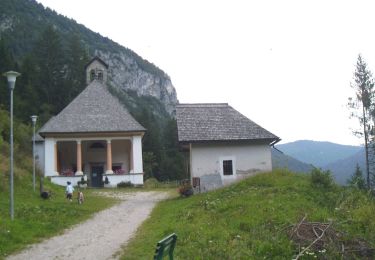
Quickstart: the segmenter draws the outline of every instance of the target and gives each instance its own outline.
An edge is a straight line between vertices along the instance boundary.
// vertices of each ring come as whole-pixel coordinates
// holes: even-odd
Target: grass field
[[[178,197],[162,202],[156,207],[151,216],[138,231],[136,236],[125,249],[122,259],[152,259],[157,241],[169,234],[175,232],[178,236],[175,254],[176,259],[292,259],[301,250],[289,237],[286,231],[290,225],[296,224],[306,215],[308,221],[321,222],[332,222],[335,229],[341,231],[345,231],[346,239],[362,238],[374,247],[375,241],[375,204],[373,199],[363,192],[335,186],[328,188],[318,188],[311,185],[310,176],[290,173],[286,171],[276,171],[271,173],[261,174],[234,185],[211,192],[197,195],[187,198]],[[339,253],[332,249],[321,252],[313,252],[309,255],[305,255],[302,259],[333,258],[339,257]]]
[[[65,188],[63,187],[51,184],[47,179],[45,182],[45,189],[52,191],[52,198],[45,200],[40,198],[38,185],[35,193],[33,192],[30,165],[30,161],[26,161],[21,163],[16,164],[14,189],[15,197],[14,201],[15,209],[15,217],[14,221],[10,221],[9,208],[9,182],[7,170],[7,158],[0,154],[0,256],[0,260],[11,253],[26,247],[26,245],[40,241],[45,238],[50,237],[57,234],[68,227],[89,218],[92,214],[108,207],[117,202],[114,199],[102,197],[95,195],[96,190],[85,190],[85,204],[79,205],[76,201],[70,202],[65,199]]]

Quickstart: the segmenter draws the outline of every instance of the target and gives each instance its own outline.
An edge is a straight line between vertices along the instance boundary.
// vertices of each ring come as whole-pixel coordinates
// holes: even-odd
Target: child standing
[[[71,202],[72,200],[74,189],[73,184],[72,186],[71,182],[68,181],[67,183],[66,192],[66,198],[70,200]]]

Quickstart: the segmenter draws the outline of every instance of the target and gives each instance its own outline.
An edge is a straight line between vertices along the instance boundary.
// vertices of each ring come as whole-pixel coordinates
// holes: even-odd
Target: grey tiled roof
[[[129,113],[119,100],[110,93],[105,85],[96,80],[94,80],[66,107],[56,116],[51,118],[38,132],[43,136],[47,133],[84,133],[107,132],[121,132],[146,131]]]
[[[94,60],[96,60],[102,64],[108,69],[108,67],[109,67],[107,63],[105,63],[102,59],[97,56],[93,57],[85,66],[85,70]]]
[[[279,139],[278,137],[255,123],[234,109],[226,103],[215,103],[211,104],[181,104],[176,106],[176,112],[179,142],[215,141],[250,140],[267,140],[271,142]]]
[[[35,134],[35,141],[38,142],[43,142],[44,140],[44,138],[40,136],[39,132]]]

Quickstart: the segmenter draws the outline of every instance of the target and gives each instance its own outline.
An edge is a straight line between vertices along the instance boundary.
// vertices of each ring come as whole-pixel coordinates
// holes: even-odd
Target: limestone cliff
[[[123,89],[135,91],[140,96],[152,96],[160,100],[164,104],[166,109],[169,114],[174,114],[175,106],[178,101],[176,91],[168,75],[164,73],[152,73],[145,70],[140,67],[136,60],[131,57],[129,57],[125,51],[119,50],[115,52],[105,51],[96,51],[96,55],[103,59],[109,66],[109,80],[112,85]]]

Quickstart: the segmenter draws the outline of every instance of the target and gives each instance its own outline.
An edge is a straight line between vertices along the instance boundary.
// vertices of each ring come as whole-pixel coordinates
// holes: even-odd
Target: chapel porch
[[[52,182],[61,185],[65,185],[68,180],[75,186],[83,177],[87,182],[89,187],[103,187],[106,176],[109,182],[106,186],[116,187],[119,182],[130,182],[136,185],[143,185],[143,172],[142,159],[141,136],[131,136],[133,137],[111,138],[95,138],[65,139],[56,139],[52,142],[50,142],[46,139],[46,150],[49,143],[53,143],[49,147],[53,151],[53,155],[45,158],[54,164],[49,164],[49,169],[46,169],[47,176],[51,176]],[[50,154],[47,150],[45,155]]]

